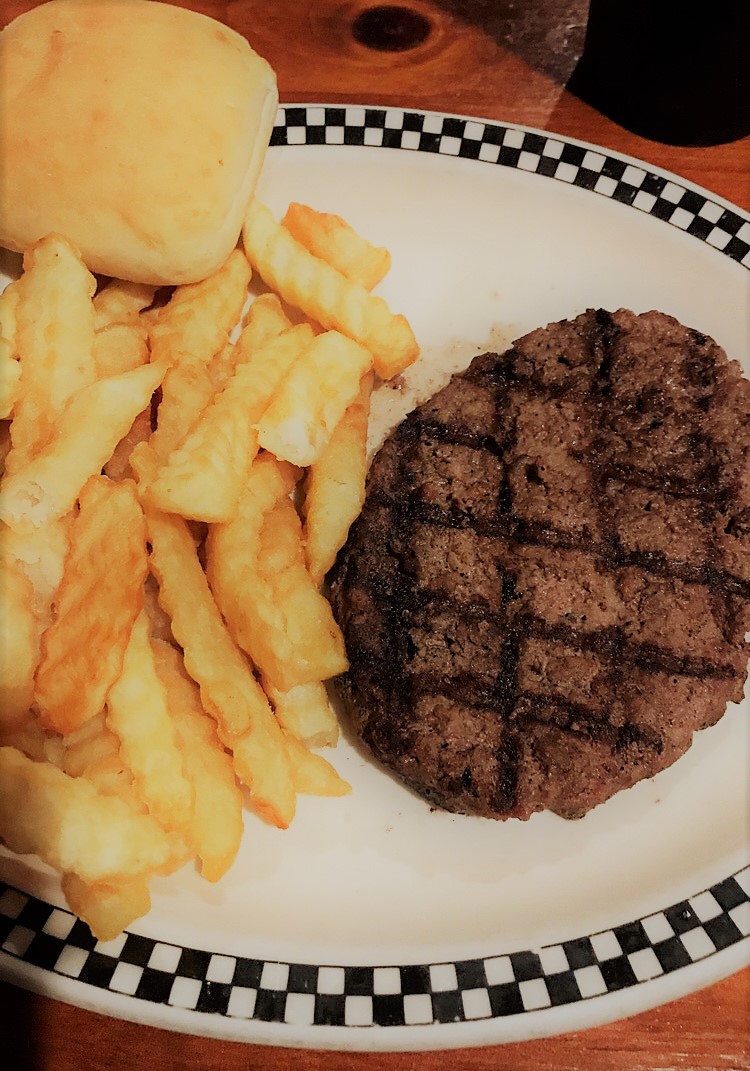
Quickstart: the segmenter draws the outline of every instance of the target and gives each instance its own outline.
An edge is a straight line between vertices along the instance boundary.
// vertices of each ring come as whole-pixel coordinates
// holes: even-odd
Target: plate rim
[[[710,189],[673,171],[619,150],[608,148],[600,144],[545,128],[462,113],[369,103],[308,101],[297,103],[280,103],[272,131],[269,148],[326,146],[330,148],[353,147],[392,148],[402,151],[412,151],[463,159],[476,159],[469,154],[400,143],[393,137],[390,144],[368,144],[360,147],[356,141],[319,140],[314,131],[329,127],[327,120],[334,113],[371,113],[408,123],[427,119],[439,122],[449,121],[461,124],[478,124],[499,131],[509,131],[575,147],[602,157],[607,162],[623,163],[645,173],[646,178],[664,179],[687,192],[692,192],[739,219],[739,227],[736,220],[726,219],[725,224],[743,229],[743,224],[750,224],[750,209],[745,209]],[[282,140],[281,132],[287,130],[291,124],[280,122],[281,117],[296,111],[308,112],[307,119],[303,125],[307,136],[304,142]],[[663,205],[655,212],[625,201],[604,190],[593,190],[580,183],[585,189],[653,216],[682,230],[679,220],[659,217],[659,211],[667,211]],[[744,247],[741,258],[734,256],[694,232],[686,231],[693,237],[710,245],[718,252],[728,256],[741,266],[750,270],[750,232],[742,243]],[[520,168],[508,159],[488,160],[478,161],[532,173],[529,167]],[[384,127],[394,134],[418,132],[413,127],[403,126]],[[673,200],[671,217],[680,203]],[[569,180],[556,175],[543,175],[547,177]],[[634,188],[636,193],[642,190],[643,186]],[[479,140],[475,133],[470,140]],[[436,132],[422,130],[428,135]],[[326,119],[321,122],[321,111]],[[378,118],[374,125],[381,125]]]
[[[132,930],[108,946],[96,941],[71,912],[0,881],[0,978],[70,1003],[135,1022],[226,1039],[293,1047],[402,1051],[482,1045],[542,1037],[605,1024],[654,1007],[715,982],[750,963],[750,869],[749,865],[678,903],[610,929],[529,950],[423,964],[298,963],[231,957],[145,937]],[[554,131],[482,117],[377,104],[313,103],[280,104],[268,149],[317,146],[396,149],[503,166],[574,185],[672,225],[750,271],[750,213],[717,194],[670,171],[624,153]],[[352,130],[362,141],[346,141],[347,129]],[[289,1014],[290,997],[296,998],[294,1016]],[[232,1014],[232,1001],[246,1013]]]

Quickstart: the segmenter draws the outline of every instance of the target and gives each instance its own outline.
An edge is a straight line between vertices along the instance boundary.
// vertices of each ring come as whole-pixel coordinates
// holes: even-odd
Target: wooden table
[[[276,69],[282,101],[364,102],[462,113],[536,126],[606,146],[676,172],[743,207],[750,208],[750,138],[709,148],[681,148],[649,141],[623,129],[563,88],[581,52],[587,0],[525,0],[514,5],[486,0],[403,0],[402,7],[426,20],[427,37],[412,50],[378,51],[354,40],[352,24],[375,0],[186,0],[180,5],[204,12],[239,30]],[[77,1071],[89,1069],[160,1071],[177,1068],[213,1071],[301,1069],[419,1071],[450,1069],[473,1071],[492,1068],[605,1071],[668,1068],[712,1071],[750,1068],[750,971],[745,971],[710,988],[633,1019],[578,1034],[494,1048],[423,1054],[334,1054],[247,1046],[179,1035],[120,1022],[0,985],[0,1020],[4,1026],[0,1048],[0,1066],[11,1071]],[[5,0],[0,8],[0,24],[37,5],[33,0]],[[391,41],[402,41],[418,28],[419,18],[392,24]]]

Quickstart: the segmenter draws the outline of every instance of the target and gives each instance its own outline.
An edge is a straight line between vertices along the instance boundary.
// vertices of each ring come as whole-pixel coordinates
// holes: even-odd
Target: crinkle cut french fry
[[[14,357],[12,343],[4,337],[0,337],[0,419],[6,419],[11,415],[19,395],[21,380],[21,363]]]
[[[277,295],[272,293],[266,293],[255,298],[245,315],[238,342],[238,346],[245,360],[249,359],[253,353],[271,339],[293,326],[291,321],[285,312]]]
[[[340,549],[346,540],[350,526],[359,514],[365,498],[367,463],[366,449],[368,425],[373,376],[369,374],[362,379],[358,396],[348,409],[334,430],[328,443],[317,460],[308,470],[305,483],[303,506],[305,521],[305,552],[308,569],[315,582],[320,585],[333,564]]]
[[[315,337],[280,383],[257,426],[259,444],[279,458],[300,466],[309,466],[317,460],[345,411],[358,395],[360,381],[371,367],[371,355],[367,349],[336,331],[327,331]]]
[[[172,453],[167,462],[144,492],[150,503],[158,508],[190,518],[213,522],[227,520],[233,516],[245,476],[258,450],[257,434],[248,415],[248,393],[246,388],[249,366],[240,366],[223,391],[208,407],[181,447]]]
[[[73,516],[72,512],[63,517],[43,525],[28,533],[20,533],[0,524],[0,561],[16,561],[30,580],[34,590],[33,610],[43,630],[51,620],[51,602],[62,578],[64,563],[69,550],[71,525]]]
[[[34,676],[39,656],[39,629],[34,611],[34,588],[16,560],[2,562],[3,574],[0,586],[0,727],[15,724],[24,718],[32,702],[34,690]]]
[[[233,375],[236,368],[238,355],[235,343],[230,340],[213,356],[207,367],[208,372],[212,386],[214,398],[223,391]]]
[[[104,477],[93,477],[81,492],[80,509],[72,525],[71,546],[56,599],[57,615],[42,637],[42,658],[36,677],[35,699],[44,725],[62,733],[71,732],[102,709],[108,690],[119,674],[132,626],[143,604],[143,584],[147,568],[145,523],[132,480],[116,484]]]
[[[237,515],[232,521],[211,526],[206,542],[206,573],[213,595],[234,640],[250,657],[265,675],[270,676],[268,666],[263,664],[273,659],[272,678],[283,689],[300,682],[296,680],[278,682],[275,660],[284,658],[290,647],[283,633],[282,618],[273,605],[267,605],[269,597],[260,587],[259,561],[261,533],[264,517],[280,499],[289,495],[296,482],[298,469],[263,452],[252,465],[238,505]],[[284,654],[274,650],[270,638],[265,632],[269,621],[274,622],[274,635],[282,641]],[[253,592],[252,597],[246,597],[246,592]]]
[[[98,379],[120,374],[147,363],[149,359],[148,332],[144,323],[115,323],[96,332],[94,339],[93,349]]]
[[[332,765],[322,756],[310,751],[292,735],[287,733],[285,738],[291,762],[295,787],[298,793],[325,796],[342,796],[351,793],[351,785],[340,776]]]
[[[334,618],[329,602],[318,590],[305,566],[301,523],[291,499],[281,499],[264,518],[260,544],[259,576],[282,615],[284,633],[291,645],[289,674],[299,678],[295,683],[324,680],[344,672],[348,666],[342,634]]]
[[[101,711],[76,730],[65,737],[63,743],[64,750],[60,767],[71,776],[83,776],[88,767],[119,755],[119,740],[107,726],[105,712]]]
[[[73,397],[60,418],[53,438],[41,452],[12,474],[5,476],[0,487],[0,519],[22,533],[59,517],[72,508],[86,480],[101,471],[118,443],[129,430],[136,416],[146,408],[164,373],[164,366],[148,364],[121,375],[98,381],[80,391]]]
[[[17,310],[19,299],[19,280],[13,280],[0,293],[0,336],[6,339],[11,344],[13,356],[16,356],[18,352],[16,335],[17,327]]]
[[[177,743],[175,730],[168,707],[168,696],[157,671],[151,646],[148,617],[142,609],[134,624],[124,656],[121,674],[110,689],[107,699],[107,725],[119,739],[121,755],[132,772],[136,786],[150,812],[166,828],[178,831],[189,825],[193,804],[193,789],[183,770],[182,755]]]
[[[144,492],[149,502],[168,512],[174,512],[186,517],[212,522],[228,521],[236,514],[239,497],[258,449],[258,438],[254,425],[265,409],[270,398],[289,369],[296,366],[300,354],[313,339],[312,329],[307,325],[301,325],[272,338],[253,355],[248,362],[240,361],[225,388],[205,410],[181,446],[173,452]]]
[[[294,817],[296,809],[296,792],[289,755],[282,740],[278,739],[274,731],[272,742],[251,730],[238,737],[221,737],[226,746],[231,750],[234,768],[240,781],[248,786],[251,806],[253,810],[271,824],[283,829],[288,828]],[[281,731],[276,721],[275,726]]]
[[[210,361],[210,372],[216,395],[223,390],[233,375],[238,364],[247,361],[267,342],[272,338],[293,326],[291,322],[284,312],[277,296],[270,292],[255,298],[244,318],[242,328],[236,344],[231,342],[226,344]]]
[[[19,301],[16,310],[16,348],[22,359],[22,377],[12,430],[13,448],[7,460],[7,468],[10,473],[23,466],[53,434],[55,422],[75,394],[93,383],[97,375],[93,353],[94,337],[92,296],[95,289],[95,280],[69,242],[56,235],[49,235],[28,250],[24,257],[24,272],[18,282]]]
[[[336,329],[372,351],[376,371],[381,378],[388,379],[401,372],[417,358],[420,350],[406,317],[393,314],[383,299],[372,295],[362,286],[347,279],[327,263],[315,257],[275,220],[269,210],[254,199],[248,210],[243,231],[244,246],[249,259],[267,284],[279,293],[281,297],[327,329]]]
[[[150,336],[152,360],[173,363],[180,354],[189,354],[206,364],[226,343],[230,333],[239,319],[247,297],[247,291],[251,276],[251,269],[243,252],[237,248],[217,272],[200,282],[179,286],[168,303],[160,311],[151,325]]]
[[[134,476],[130,465],[130,457],[135,446],[150,439],[152,430],[151,405],[136,416],[129,430],[116,446],[103,471],[111,480],[118,481]]]
[[[65,750],[63,738],[58,734],[46,731],[42,726],[34,710],[28,710],[23,719],[9,725],[0,724],[0,745],[13,747],[35,761],[52,763],[61,768]]]
[[[136,878],[168,865],[173,853],[169,836],[151,816],[135,813],[120,798],[103,796],[84,778],[72,778],[50,763],[34,762],[12,747],[0,747],[0,837],[11,850],[20,854],[36,854],[46,863],[63,872],[74,872],[87,883],[114,881],[120,877]]]
[[[62,740],[62,751],[58,765],[69,776],[86,778],[101,795],[120,797],[135,813],[149,813],[141,793],[136,789],[132,772],[121,755],[119,738],[107,727],[105,713],[102,711]]]
[[[235,775],[232,759],[219,740],[213,720],[206,714],[202,706],[198,687],[186,672],[179,652],[169,644],[156,640],[153,647],[156,668],[169,697],[169,708],[183,760],[183,768],[194,789],[194,804],[190,824],[190,839],[201,862],[201,875],[212,882],[218,881],[232,864],[239,849],[243,832],[242,797]]]
[[[87,884],[73,873],[63,874],[61,881],[62,891],[71,910],[86,923],[94,936],[100,941],[112,940],[125,930],[132,922],[148,913],[152,907],[147,878],[139,877],[129,881],[119,881],[112,883]]]
[[[153,302],[156,290],[153,286],[146,284],[114,279],[96,293],[93,299],[94,313],[94,325],[96,332],[115,324],[123,324],[137,322],[141,311],[149,307]]]
[[[281,224],[304,246],[314,255],[327,262],[344,276],[370,290],[388,273],[391,263],[390,253],[386,248],[376,247],[356,231],[340,216],[315,210],[307,205],[294,202],[289,205]]]
[[[158,581],[160,603],[170,617],[173,635],[183,650],[186,669],[199,686],[204,707],[216,720],[220,740],[233,751],[236,772],[248,788],[253,805],[281,826],[288,825],[294,812],[295,798],[291,776],[280,730],[265,696],[250,667],[230,636],[213,598],[187,526],[181,518],[148,510],[147,516],[151,553],[151,567]]]
[[[281,691],[288,691],[297,685],[326,679],[344,671],[348,666],[342,637],[327,601],[319,592],[306,570],[301,542],[301,526],[292,502],[282,495],[271,509],[256,511],[251,494],[241,500],[237,517],[227,524],[214,526],[209,534],[206,547],[207,574],[218,605],[236,641],[250,656],[268,682]]]
[[[156,460],[163,461],[180,445],[214,397],[214,385],[210,368],[201,358],[183,354],[176,363],[168,368],[161,385],[161,398],[158,405],[156,417],[157,425],[149,443],[149,448]]]
[[[169,617],[160,605],[158,600],[159,592],[158,585],[154,576],[150,572],[146,578],[144,586],[144,608],[149,618],[149,622],[152,639],[161,641],[174,646],[175,642],[171,629],[171,623]]]
[[[264,680],[264,688],[273,705],[277,719],[284,729],[298,739],[307,747],[335,746],[339,736],[339,726],[323,683],[318,681],[301,684],[287,691],[276,689],[269,681]]]

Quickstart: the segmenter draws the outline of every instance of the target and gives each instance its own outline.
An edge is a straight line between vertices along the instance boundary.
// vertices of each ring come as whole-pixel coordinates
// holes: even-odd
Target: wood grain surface
[[[423,18],[428,28],[424,40],[411,50],[378,51],[356,41],[352,28],[358,16],[375,3],[357,0],[189,0],[180,4],[217,18],[242,33],[276,70],[282,102],[363,102],[453,112],[522,123],[589,141],[675,172],[746,209],[750,209],[750,138],[706,148],[677,147],[650,141],[620,127],[564,88],[581,56],[587,12],[587,0],[406,0],[398,5]],[[0,984],[1,1071],[163,1071],[186,1068],[196,1071],[235,1071],[239,1069],[330,1071],[482,1071],[489,1069],[564,1071],[742,1071],[750,1068],[750,971],[744,971],[714,986],[632,1019],[581,1033],[497,1047],[416,1054],[339,1054],[243,1045],[181,1035],[117,1021]],[[37,5],[31,0],[2,0],[0,24]]]

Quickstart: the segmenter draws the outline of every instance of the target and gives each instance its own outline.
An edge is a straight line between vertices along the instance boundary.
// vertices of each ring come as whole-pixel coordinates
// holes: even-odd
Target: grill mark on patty
[[[343,622],[353,668],[342,682],[364,739],[372,743],[374,720],[398,723],[399,747],[373,746],[375,753],[420,792],[449,809],[523,818],[544,805],[571,817],[674,760],[686,745],[670,742],[672,728],[637,724],[629,705],[618,701],[636,672],[655,684],[666,677],[698,690],[709,686],[712,706],[737,698],[744,674],[743,604],[750,598],[750,579],[736,575],[723,559],[711,529],[718,512],[728,516],[724,531],[741,538],[750,503],[737,501],[740,462],[722,463],[735,447],[725,432],[722,442],[712,436],[712,397],[727,383],[729,363],[714,342],[660,314],[607,313],[600,310],[520,339],[505,356],[484,354],[429,403],[409,415],[392,436],[399,459],[395,472],[375,459],[369,476],[367,503],[330,580],[334,608]],[[575,442],[563,439],[563,452],[589,473],[594,529],[565,526],[556,514],[554,481],[533,458],[522,465],[533,508],[534,495],[551,495],[551,518],[539,519],[518,499],[508,472],[520,444],[516,419],[535,407],[552,420],[549,433],[554,440],[557,404],[579,414]],[[459,764],[426,772],[404,741],[415,742],[414,706],[425,698],[447,701],[458,716],[487,718],[488,742],[477,745],[483,767]],[[537,641],[601,666],[597,685],[620,704],[618,718],[566,696],[564,679],[554,695],[519,687],[519,663],[529,644]],[[541,784],[557,760],[545,752],[552,730],[577,748],[602,747],[614,760],[596,787],[581,787],[580,799],[557,798]],[[367,676],[359,670],[360,639],[345,623],[347,587],[366,592],[384,629],[394,637],[371,667],[387,685],[386,710],[368,709]],[[399,582],[387,587],[358,566],[360,541],[366,545],[369,510],[385,509],[399,538]],[[641,604],[672,607],[695,644],[692,651],[679,650],[680,637],[629,636],[612,608],[620,597],[635,615]],[[466,450],[463,466],[492,457],[491,508],[460,507],[451,492],[451,450]],[[430,643],[430,620],[456,633],[452,670],[425,671],[415,639],[415,621]],[[573,622],[556,620],[551,606],[577,569],[594,613],[609,623]],[[543,572],[548,567],[553,587],[536,611],[519,580],[519,562]],[[644,515],[646,537],[639,533],[633,495],[663,503],[664,546]],[[670,524],[678,527],[680,502],[704,550],[675,556]],[[498,636],[494,669],[470,664],[484,658],[470,631],[482,625]],[[684,713],[694,728],[713,719],[698,691],[687,693],[701,709]],[[636,445],[645,428],[670,449],[662,452],[629,446],[630,426]],[[664,345],[665,360],[678,359],[668,378],[653,363],[654,345]],[[630,346],[643,347],[647,343],[642,374],[633,375]],[[414,533],[421,528],[429,567],[424,579]],[[457,589],[462,568],[469,578],[484,577],[478,589]],[[438,494],[434,501],[422,500],[420,479]],[[629,502],[632,516],[613,513],[613,502]],[[487,599],[486,583],[499,584],[499,598]],[[440,554],[456,557],[450,573],[443,569]],[[682,377],[684,389],[672,398],[670,383]],[[445,470],[423,471],[445,454]],[[612,480],[624,485],[618,499],[610,497]],[[628,524],[636,526],[636,545],[627,544]],[[702,621],[691,622],[691,607],[703,608]],[[748,459],[750,448],[743,440],[736,456]],[[598,587],[624,594],[597,596]],[[550,446],[541,435],[541,457]],[[556,334],[566,341],[556,350]],[[494,568],[486,563],[497,552]]]
[[[606,743],[615,754],[633,745],[641,747],[658,755],[664,750],[665,740],[652,729],[640,727],[631,722],[614,725],[603,716],[596,716],[584,706],[563,700],[555,696],[544,696],[520,693],[518,699],[518,709],[514,717],[526,728],[533,723],[552,724],[582,739],[588,739]]]
[[[475,521],[469,514],[457,512],[449,514],[438,507],[421,503],[413,506],[408,512],[408,521],[430,524],[439,528],[458,529],[470,529],[482,535],[510,540],[519,545],[556,547],[565,550],[581,549],[583,545],[579,539],[569,533],[538,522],[525,522],[512,515],[512,501],[506,478],[504,478],[495,522]],[[708,546],[712,553],[710,559],[697,565],[672,561],[663,552],[655,551],[629,552],[616,545],[610,534],[610,540],[587,544],[586,548],[592,557],[604,562],[612,570],[629,567],[636,567],[656,577],[681,580],[688,584],[700,585],[724,595],[734,595],[746,599],[750,599],[750,581],[717,568],[715,548]],[[397,499],[388,494],[374,492],[371,500],[388,507],[396,507]],[[600,508],[600,523],[603,529],[607,525],[605,512]],[[652,486],[634,482],[630,486],[656,490]]]

